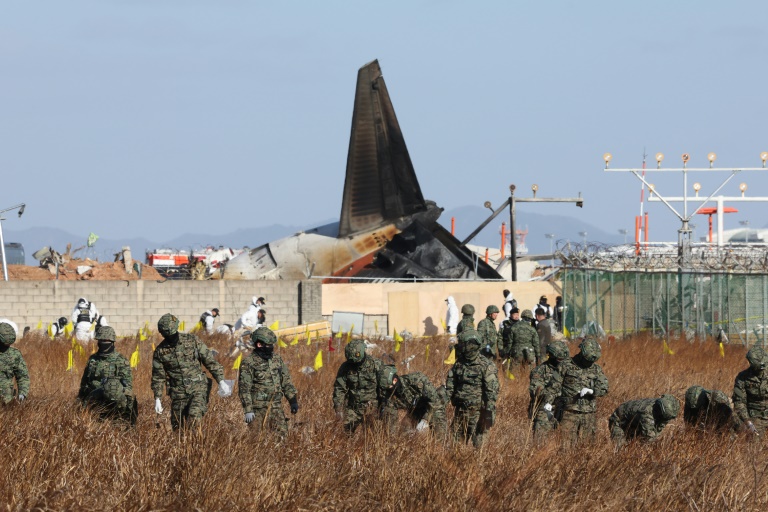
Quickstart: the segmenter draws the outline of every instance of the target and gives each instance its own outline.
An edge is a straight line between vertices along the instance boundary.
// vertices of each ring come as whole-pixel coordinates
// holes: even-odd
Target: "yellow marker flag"
[[[375,333],[378,334],[379,331],[378,320],[374,320]]]
[[[185,322],[183,321],[181,321],[178,327],[178,331],[183,332],[185,331]]]
[[[447,331],[447,326],[445,321],[442,317],[441,319],[441,323],[444,331]]]
[[[143,330],[144,329],[139,329],[138,333],[138,337],[139,341],[145,341],[147,338],[144,333]]]
[[[449,355],[444,361],[444,364],[452,365],[455,364],[456,360],[455,355],[455,351],[454,347],[451,347]]]
[[[395,341],[395,346],[394,350],[395,352],[399,352],[401,347],[401,343],[403,340],[402,336],[401,336],[397,333],[396,329],[393,329],[393,337]]]
[[[143,326],[144,331],[143,333],[145,337],[145,338],[149,338],[151,335],[151,333],[149,327],[149,321],[145,321],[144,328]]]
[[[506,373],[506,377],[511,380],[515,380],[515,377],[511,372],[509,368],[509,366],[507,366]]]
[[[724,346],[722,342],[720,342],[719,345],[719,352],[721,357],[724,357],[725,355],[724,350]]]
[[[290,343],[291,346],[296,345],[298,344],[299,340],[298,335],[294,335],[294,336],[291,342]]]
[[[72,371],[74,370],[73,357],[73,350],[69,350],[68,353],[68,362],[67,366],[66,371]]]
[[[199,322],[191,329],[190,333],[195,333],[199,332],[202,328],[202,324],[203,323]]]
[[[339,332],[334,336],[337,338],[342,338],[343,336],[343,332],[339,331],[341,332]]]
[[[152,349],[153,353],[155,351],[155,347],[154,343],[151,344]]]
[[[351,340],[351,331],[346,333],[346,343],[349,343]]]
[[[320,350],[315,357],[314,366],[315,371],[319,371],[323,366],[322,351]]]
[[[269,329],[273,330],[279,330],[279,321],[274,321],[269,327]]]
[[[306,343],[308,347],[311,343],[311,333],[307,328],[306,337]]]
[[[48,335],[52,340],[54,337],[54,335],[52,329],[52,324],[49,324],[47,330]]]
[[[281,339],[279,339],[278,342],[278,346],[281,348],[286,348],[289,346]]]
[[[74,326],[72,322],[69,322],[64,328],[64,332],[67,334],[71,334],[74,330]]]
[[[42,330],[42,320],[39,320],[38,324],[36,326],[36,330]]]
[[[83,356],[85,355],[85,351],[83,347],[77,342],[74,336],[72,338],[72,349],[78,353],[79,355]]]
[[[570,338],[570,333],[567,327],[563,326],[563,333],[566,338]]]
[[[430,350],[430,346],[431,345],[427,344],[425,350],[425,363],[428,362],[429,354]]]
[[[670,355],[674,355],[674,353],[669,346],[666,341],[665,339],[663,342],[663,350],[665,354]]]
[[[239,354],[234,363],[232,369],[235,370],[239,370],[242,360],[242,354],[243,353]]]
[[[130,367],[133,368],[137,368],[139,363],[139,345],[137,344],[135,351],[131,354],[130,361]]]

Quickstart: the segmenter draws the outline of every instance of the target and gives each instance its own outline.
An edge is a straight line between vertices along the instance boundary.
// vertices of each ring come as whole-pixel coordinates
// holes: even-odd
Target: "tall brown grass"
[[[374,426],[348,438],[335,421],[331,405],[332,380],[344,354],[342,349],[328,355],[327,344],[281,348],[299,392],[301,410],[291,421],[291,432],[284,443],[246,428],[237,396],[221,399],[213,393],[210,408],[199,431],[171,433],[167,416],[157,425],[150,391],[151,341],[141,342],[141,363],[133,375],[141,409],[138,424],[132,429],[100,421],[74,402],[84,360],[76,357],[78,372],[65,372],[68,345],[33,334],[18,342],[30,368],[32,388],[28,401],[0,409],[1,505],[6,510],[440,510],[734,510],[757,509],[768,504],[768,462],[764,441],[685,429],[680,418],[669,425],[657,444],[631,443],[617,453],[608,438],[607,417],[624,400],[671,392],[682,399],[685,389],[695,383],[731,393],[734,376],[746,366],[743,346],[728,346],[723,359],[713,342],[671,342],[675,355],[663,355],[661,343],[643,337],[604,345],[602,364],[610,380],[610,393],[599,402],[599,436],[575,448],[564,448],[556,434],[538,446],[532,441],[526,417],[528,375],[502,380],[497,419],[486,446],[479,450],[403,431],[389,436]],[[410,371],[422,371],[439,384],[449,368],[443,364],[445,338],[409,342],[394,358],[401,361],[415,352]],[[324,348],[324,367],[315,375],[303,375],[299,368],[312,365],[318,348]],[[128,357],[138,342],[130,338],[118,341],[118,350]],[[225,340],[211,338],[208,343],[226,353]],[[231,360],[221,357],[229,378],[235,378]],[[432,346],[428,362],[424,360],[424,344]],[[378,340],[380,345],[391,351],[391,342]]]

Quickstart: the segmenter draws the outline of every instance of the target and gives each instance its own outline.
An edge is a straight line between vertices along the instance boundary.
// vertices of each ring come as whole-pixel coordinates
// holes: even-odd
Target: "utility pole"
[[[470,241],[489,223],[502,212],[505,208],[509,207],[510,223],[510,247],[511,281],[517,281],[517,266],[516,259],[517,257],[515,235],[516,203],[558,203],[562,202],[571,203],[575,203],[577,207],[583,207],[584,200],[579,192],[579,196],[575,198],[537,198],[536,195],[539,189],[537,183],[530,186],[534,196],[530,198],[520,198],[515,196],[516,185],[512,184],[509,186],[510,196],[498,209],[493,209],[490,201],[485,201],[484,206],[493,212],[489,217],[464,240],[461,245],[465,245]]]
[[[7,219],[1,216],[4,213],[15,209],[19,209],[18,213],[18,217],[21,217],[24,212],[25,208],[25,202],[17,205],[10,207],[0,211],[0,252],[2,259],[2,266],[4,281],[9,281],[8,275],[4,242],[2,230],[2,221]]]

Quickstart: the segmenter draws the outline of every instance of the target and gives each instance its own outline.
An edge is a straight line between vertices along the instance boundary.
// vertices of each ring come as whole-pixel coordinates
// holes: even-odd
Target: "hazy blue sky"
[[[691,153],[691,165],[704,166],[707,152],[716,151],[722,166],[760,166],[759,153],[766,150],[767,6],[766,2],[662,1],[625,2],[291,1],[72,1],[2,2],[0,9],[0,207],[26,201],[26,216],[3,223],[8,230],[37,226],[61,227],[75,233],[168,239],[185,232],[225,233],[239,228],[279,223],[307,225],[339,216],[357,68],[378,57],[425,196],[448,208],[504,199],[510,182],[527,194],[531,183],[538,182],[542,196],[570,196],[582,191],[587,201],[583,211],[571,206],[522,206],[540,213],[573,214],[608,231],[632,227],[638,210],[639,184],[631,175],[604,174],[601,154],[611,150],[615,167],[640,166],[643,150],[666,153],[665,164],[678,166],[681,153]],[[660,204],[651,205],[651,237],[672,239],[679,224]],[[768,195],[768,177],[756,172],[734,180],[724,192],[736,196],[740,180],[748,182],[750,195]],[[741,219],[762,227],[767,206],[735,206],[744,212],[728,218],[732,228]],[[682,194],[680,175],[652,177],[661,192]],[[715,185],[716,178],[700,179],[706,192]]]

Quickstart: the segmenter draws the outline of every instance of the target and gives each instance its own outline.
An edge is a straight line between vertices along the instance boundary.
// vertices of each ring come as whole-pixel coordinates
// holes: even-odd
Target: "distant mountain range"
[[[225,234],[186,233],[165,241],[155,241],[144,238],[99,238],[94,247],[80,250],[76,255],[110,262],[115,254],[124,246],[130,246],[135,259],[143,259],[145,251],[160,248],[190,249],[208,246],[249,247],[254,248],[271,241],[291,235],[314,226],[290,226],[275,224],[275,225],[236,230]],[[554,234],[553,245],[562,244],[567,241],[582,242],[579,232],[588,232],[587,240],[613,244],[623,243],[623,235],[607,233],[574,217],[525,213],[519,213],[516,220],[517,228],[529,230],[525,241],[530,254],[542,254],[550,252],[550,241],[545,236],[546,232]],[[32,253],[43,247],[50,246],[60,252],[65,252],[67,243],[72,243],[73,250],[86,245],[88,233],[76,235],[57,228],[36,227],[23,230],[4,230],[5,242],[18,242],[24,245],[27,265],[35,265]],[[476,206],[465,206],[445,211],[440,218],[440,223],[450,231],[451,217],[456,218],[456,236],[460,239],[465,238],[490,215],[489,210]],[[505,211],[495,219],[469,243],[496,248],[500,246],[500,227],[502,222],[508,222],[508,215]],[[332,219],[317,224],[321,225],[336,221]]]

